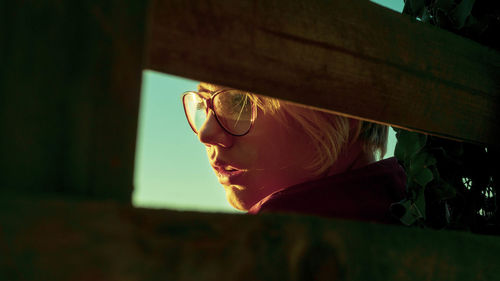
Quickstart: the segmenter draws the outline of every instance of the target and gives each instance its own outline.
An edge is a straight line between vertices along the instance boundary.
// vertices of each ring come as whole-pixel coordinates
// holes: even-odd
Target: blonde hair
[[[344,149],[357,140],[361,141],[363,147],[363,151],[373,154],[375,158],[381,159],[385,155],[388,135],[388,126],[360,120],[355,128],[351,127],[351,118],[346,117],[326,112],[280,100],[273,98],[247,93],[249,97],[258,107],[264,114],[270,114],[285,126],[288,126],[294,122],[300,126],[311,140],[316,149],[315,155],[313,155],[311,163],[305,167],[318,175],[325,173],[332,166]]]

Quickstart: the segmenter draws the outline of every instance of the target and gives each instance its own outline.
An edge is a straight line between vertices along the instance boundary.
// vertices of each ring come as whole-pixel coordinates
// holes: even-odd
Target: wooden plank
[[[500,237],[474,235],[462,232],[437,231],[301,216],[275,215],[250,216],[223,214],[208,214],[159,210],[134,209],[127,205],[103,202],[60,200],[53,198],[21,198],[1,193],[0,200],[0,280],[50,280],[54,281],[65,280],[218,280],[424,280],[496,280],[500,273]]]
[[[367,1],[279,0],[260,1],[254,0],[231,1],[181,0],[156,0],[152,11],[147,68],[203,81],[208,81],[325,109],[364,119],[471,142],[499,145],[500,141],[500,56],[498,52],[448,32],[421,23]]]
[[[2,72],[0,78],[0,151],[1,188],[38,192],[56,192],[86,198],[112,198],[127,202],[131,201],[140,86],[142,74],[146,18],[148,1],[104,1],[90,0],[74,2],[49,0],[42,3],[35,1],[2,1],[0,12],[0,36]]]

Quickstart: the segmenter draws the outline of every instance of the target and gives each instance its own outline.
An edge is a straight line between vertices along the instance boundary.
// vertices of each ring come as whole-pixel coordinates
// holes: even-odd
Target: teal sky
[[[162,208],[181,210],[192,210],[210,212],[238,212],[227,203],[224,192],[208,162],[204,148],[190,128],[185,117],[180,99],[182,93],[189,90],[195,90],[198,82],[183,78],[151,71],[144,71],[143,76],[136,153],[134,181],[133,205],[137,207]],[[404,5],[403,0],[386,1],[378,0],[374,2],[400,12]],[[388,152],[386,157],[391,157],[394,151],[395,141],[394,133],[391,129],[389,137]]]

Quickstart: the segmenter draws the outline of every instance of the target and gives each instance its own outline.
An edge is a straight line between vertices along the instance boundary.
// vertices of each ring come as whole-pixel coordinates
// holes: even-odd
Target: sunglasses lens
[[[252,103],[248,95],[242,92],[235,90],[228,90],[215,96],[214,101],[214,108],[219,121],[226,130],[235,135],[243,135],[247,133],[251,126],[252,122],[253,112]]]
[[[205,122],[207,117],[205,104],[202,98],[195,93],[190,93],[186,94],[183,98],[183,102],[186,115],[189,123],[192,129],[198,134],[200,128],[202,127]]]

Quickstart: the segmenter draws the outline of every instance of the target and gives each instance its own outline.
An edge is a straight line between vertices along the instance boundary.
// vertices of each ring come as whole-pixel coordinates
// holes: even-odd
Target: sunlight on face
[[[310,144],[310,140],[298,126],[290,125],[286,127],[270,114],[265,114],[259,110],[253,126],[245,136],[234,136],[228,133],[220,126],[212,112],[210,112],[198,135],[200,141],[206,145],[206,149],[209,160],[220,182],[224,186],[228,200],[235,208],[246,210],[262,199],[274,192],[283,188],[310,180],[314,178],[311,171],[307,171],[304,167],[314,153],[314,147]],[[199,86],[211,92],[222,89],[218,86],[204,83]]]

